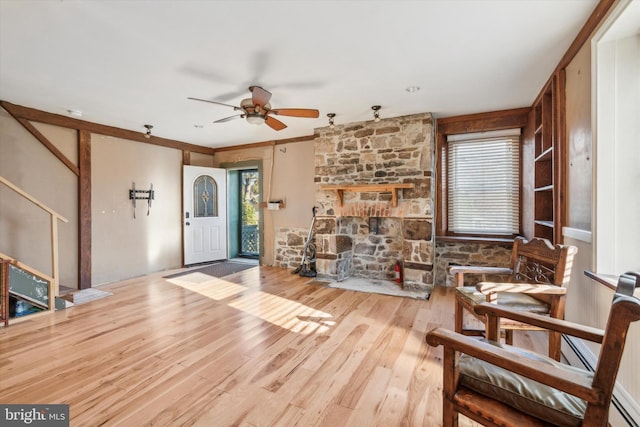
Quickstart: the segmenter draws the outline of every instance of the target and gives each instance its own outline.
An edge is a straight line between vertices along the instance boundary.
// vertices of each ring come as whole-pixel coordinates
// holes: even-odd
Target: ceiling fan
[[[229,121],[238,118],[244,118],[251,124],[260,124],[265,123],[273,129],[279,131],[288,127],[282,122],[272,116],[276,115],[309,118],[319,118],[319,111],[314,109],[287,108],[281,109],[272,109],[269,101],[272,95],[270,92],[259,86],[250,86],[249,90],[252,94],[251,98],[243,99],[239,106],[235,106],[215,101],[208,100],[190,97],[188,99],[216,104],[230,107],[237,111],[241,111],[243,113],[213,121],[216,123],[220,123]]]

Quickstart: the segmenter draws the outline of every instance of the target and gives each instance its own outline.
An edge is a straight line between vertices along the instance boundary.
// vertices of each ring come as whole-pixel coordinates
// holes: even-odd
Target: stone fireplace
[[[434,184],[433,180],[435,143],[432,114],[425,113],[382,120],[353,123],[319,129],[315,144],[315,172],[317,213],[315,232],[317,251],[316,269],[320,278],[340,281],[352,277],[393,280],[395,264],[400,261],[403,272],[402,288],[412,290],[430,290],[433,285],[434,245],[433,206]]]

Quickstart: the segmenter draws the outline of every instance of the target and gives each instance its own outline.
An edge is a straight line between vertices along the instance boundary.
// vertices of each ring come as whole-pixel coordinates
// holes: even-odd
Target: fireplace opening
[[[351,265],[346,275],[350,277],[358,277],[385,280],[394,280],[394,268],[397,261],[402,262],[402,251],[403,245],[401,227],[401,219],[397,218],[361,217],[340,217],[337,222],[338,226],[337,234],[348,236],[352,243]]]

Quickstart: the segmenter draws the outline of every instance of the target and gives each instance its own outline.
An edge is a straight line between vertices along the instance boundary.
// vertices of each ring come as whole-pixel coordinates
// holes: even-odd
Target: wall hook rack
[[[129,190],[129,199],[132,200],[133,208],[133,214],[134,220],[136,217],[136,200],[147,200],[148,207],[147,212],[148,217],[150,213],[150,208],[152,204],[152,200],[154,200],[154,194],[153,185],[151,182],[149,190],[136,190],[135,185],[135,181],[132,184],[132,189]]]

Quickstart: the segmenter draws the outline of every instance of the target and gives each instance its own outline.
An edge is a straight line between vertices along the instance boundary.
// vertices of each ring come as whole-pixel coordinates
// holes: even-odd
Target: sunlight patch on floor
[[[229,307],[239,310],[273,324],[299,334],[307,335],[313,333],[323,333],[336,324],[332,315],[297,302],[261,291],[254,291],[244,286],[200,273],[194,273],[176,278],[166,280],[175,285],[214,300],[221,301],[245,293],[245,295],[229,303]]]
[[[219,301],[242,293],[247,290],[247,287],[219,279],[200,273],[191,274],[172,279],[167,279],[168,282],[199,294],[211,299]]]
[[[259,291],[253,295],[233,301],[229,306],[296,333],[305,334],[326,332],[333,324],[332,315],[316,309],[307,306],[298,302],[289,300],[285,298]]]

